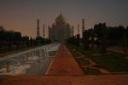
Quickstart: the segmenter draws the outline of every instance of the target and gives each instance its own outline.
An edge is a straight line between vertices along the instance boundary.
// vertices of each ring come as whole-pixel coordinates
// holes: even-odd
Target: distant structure
[[[80,25],[78,23],[77,28],[77,34],[80,35]]]
[[[78,23],[77,28],[77,32],[75,36],[79,41],[80,37],[80,25]]]
[[[74,26],[72,26],[71,31],[71,35],[74,36]]]
[[[85,29],[85,21],[83,17],[82,22],[82,36],[83,38],[83,34]]]
[[[72,34],[71,29],[72,29],[68,23],[66,23],[65,19],[61,13],[55,20],[55,23],[52,24],[52,27],[47,28],[49,29],[49,39],[54,42],[55,41],[59,42],[63,42],[67,39],[72,36]]]
[[[40,22],[38,18],[37,21],[37,37],[40,37]]]
[[[43,38],[45,38],[45,24],[43,24]]]

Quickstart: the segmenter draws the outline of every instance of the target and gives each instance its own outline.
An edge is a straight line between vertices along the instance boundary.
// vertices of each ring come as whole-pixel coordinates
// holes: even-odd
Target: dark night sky
[[[40,28],[44,27],[42,26],[43,24],[50,25],[53,23],[56,16],[60,14],[60,12],[64,15],[67,21],[68,22],[76,28],[77,26],[77,24],[81,24],[81,18],[85,18],[86,25],[86,29],[90,28],[94,26],[94,24],[101,22],[106,22],[108,26],[109,25],[113,26],[122,25],[127,26],[128,24],[128,0],[0,0],[0,25],[3,25],[6,29],[11,30],[19,31],[26,35],[35,37],[36,33],[36,19],[39,18],[41,22]]]

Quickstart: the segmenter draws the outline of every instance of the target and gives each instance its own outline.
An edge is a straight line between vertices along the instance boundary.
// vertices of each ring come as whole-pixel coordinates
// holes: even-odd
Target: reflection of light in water
[[[7,71],[6,67],[0,69],[0,73],[3,74],[8,75],[12,75],[25,74],[27,69],[31,68],[31,64],[40,59],[39,58],[38,56],[31,56],[33,57],[28,57],[28,61],[24,63],[26,63],[27,64],[22,64],[18,62],[16,62],[18,63],[14,65],[10,65],[10,72],[7,72]]]
[[[7,73],[6,68],[4,68],[0,69],[0,73],[2,73],[1,76],[2,74],[9,75],[14,75],[21,74],[25,74],[27,69],[29,69],[31,67],[30,64],[26,64],[18,66],[12,65],[10,67],[10,72],[8,72]]]
[[[25,53],[32,52],[33,52],[33,48],[31,52],[31,50],[27,51],[12,55],[8,56],[5,58],[4,58],[2,62],[3,62],[7,63],[4,61],[10,61],[9,66],[9,70],[7,73],[7,69],[6,64],[1,64],[2,66],[0,69],[0,75],[16,75],[25,74],[29,72],[28,70],[30,70],[34,71],[35,72],[32,73],[37,74],[36,71],[33,70],[35,70],[35,68],[33,68],[33,65],[35,65],[38,67],[36,68],[38,71],[39,69],[38,73],[39,72],[43,72],[41,71],[40,70],[42,69],[47,69],[47,65],[48,67],[50,60],[51,62],[51,57],[48,57],[51,55],[47,55],[49,53],[53,55],[56,50],[58,50],[59,46],[59,44],[49,44],[51,45],[47,45],[44,47],[44,46],[40,48],[46,48],[45,49],[45,51],[41,53],[45,53],[46,51],[46,55],[44,55],[40,56],[40,57],[35,55],[31,56],[27,57],[29,56],[23,56],[23,57],[22,59],[22,55],[25,55]],[[37,50],[39,50],[39,49],[38,47]],[[47,58],[44,57],[48,56],[47,57]],[[41,62],[41,66],[40,64]],[[40,49],[41,50],[43,49]]]
[[[37,56],[31,56],[33,57],[28,57],[28,60],[38,60],[40,58]]]
[[[24,64],[26,65],[22,65],[20,66],[16,69],[14,74],[25,74],[27,69],[29,69],[31,67],[30,64]]]

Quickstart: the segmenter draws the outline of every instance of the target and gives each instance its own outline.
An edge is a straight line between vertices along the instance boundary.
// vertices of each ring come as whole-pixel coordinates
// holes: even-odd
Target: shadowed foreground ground
[[[9,77],[5,77],[0,79],[0,85],[128,85],[128,76],[122,75],[103,75],[101,76],[21,76]]]
[[[81,70],[79,66],[76,62],[72,55],[67,48],[63,45],[62,45],[59,50],[54,61],[50,64],[48,71],[47,71],[45,76],[31,76],[26,75],[12,76],[0,76],[0,85],[128,85],[128,75],[84,75],[83,71]]]

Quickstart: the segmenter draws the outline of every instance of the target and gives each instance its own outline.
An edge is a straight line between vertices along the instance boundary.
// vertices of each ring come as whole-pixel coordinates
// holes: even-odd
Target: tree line
[[[128,47],[128,27],[120,26],[122,25],[118,26],[107,26],[106,23],[98,23],[100,24],[95,24],[93,28],[86,30],[83,32],[83,36],[84,37],[80,38],[80,34],[78,34],[75,36],[74,36],[67,40],[68,42],[78,46],[81,45],[82,45],[86,48],[98,48],[102,50],[102,51],[106,51],[104,50],[108,47],[115,46],[126,48]]]
[[[49,43],[50,43],[50,40],[46,39],[41,37],[31,38],[28,36],[21,36],[23,35],[19,32],[5,30],[5,28],[1,26],[0,27],[0,52],[5,52],[10,50],[14,50],[23,48],[34,47],[42,45]]]

